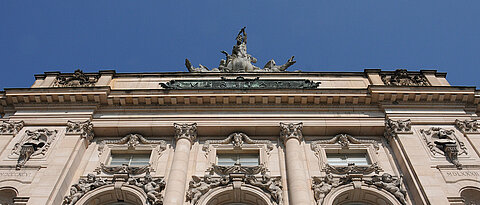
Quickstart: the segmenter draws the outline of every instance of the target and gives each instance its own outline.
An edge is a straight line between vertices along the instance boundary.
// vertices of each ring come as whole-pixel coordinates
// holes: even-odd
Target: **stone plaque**
[[[0,182],[3,181],[18,181],[24,183],[28,183],[32,182],[39,168],[23,168],[19,170],[17,170],[13,167],[11,168],[4,168],[0,169]]]
[[[467,180],[480,182],[480,169],[439,169],[444,179],[447,183],[452,183],[457,182],[463,180]]]
[[[278,80],[268,79],[263,80],[259,79],[259,77],[251,79],[240,77],[230,79],[223,77],[219,80],[173,80],[166,83],[160,83],[161,86],[166,89],[242,89],[307,89],[313,89],[317,88],[321,84],[318,82],[314,82],[309,80],[301,79]]]

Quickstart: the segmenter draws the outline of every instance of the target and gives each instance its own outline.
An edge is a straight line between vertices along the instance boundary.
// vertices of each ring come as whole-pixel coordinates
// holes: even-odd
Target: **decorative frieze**
[[[84,74],[82,70],[78,69],[71,75],[63,74],[58,75],[56,79],[53,86],[56,87],[90,87],[95,86],[95,84],[98,80],[100,76],[98,75],[88,75]]]
[[[266,173],[266,169],[263,165],[255,166],[243,166],[235,164],[236,165],[230,166],[223,166],[213,165],[208,170],[207,168],[207,172],[214,173],[218,175],[225,175],[242,173],[248,175],[255,175],[261,173]]]
[[[455,122],[456,127],[463,133],[479,133],[480,129],[480,125],[477,120],[458,120],[458,118]]]
[[[244,133],[238,132],[237,132],[230,134],[226,139],[222,140],[209,140],[205,141],[205,142],[202,149],[204,151],[208,151],[209,146],[212,144],[232,144],[234,148],[236,148],[241,149],[245,143],[248,144],[265,144],[267,148],[267,152],[269,152],[274,149],[272,148],[274,147],[272,142],[268,140],[254,140],[249,137]]]
[[[394,86],[428,86],[430,85],[427,79],[421,74],[420,73],[416,74],[410,73],[405,69],[398,69],[392,74],[381,74],[381,78],[385,85]]]
[[[18,156],[17,165],[15,166],[19,169],[31,158],[36,156],[40,158],[44,157],[50,147],[52,142],[55,138],[57,133],[57,129],[52,131],[45,128],[39,129],[33,131],[29,130],[25,131],[25,136],[19,142],[15,144],[14,148],[12,150],[11,156]]]
[[[72,121],[68,120],[67,122],[67,126],[66,133],[69,134],[80,134],[81,137],[86,139],[88,140],[92,140],[94,136],[93,125],[90,120],[82,121]]]
[[[302,122],[298,123],[282,123],[281,121],[280,126],[280,137],[286,142],[288,139],[293,138],[297,139],[297,140],[301,141],[303,137],[302,131],[303,127],[303,123]]]
[[[378,151],[379,147],[378,142],[374,140],[363,140],[357,139],[347,134],[336,134],[332,139],[326,140],[321,140],[315,141],[311,143],[311,149],[317,152],[319,148],[320,150],[320,145],[325,144],[338,144],[344,149],[348,149],[351,143],[352,144],[372,144]]]
[[[385,122],[385,130],[384,134],[386,138],[390,140],[398,136],[398,134],[405,134],[412,133],[411,126],[411,121],[410,119],[404,120],[397,120],[387,119]]]
[[[459,168],[463,167],[462,166],[458,159],[458,156],[463,154],[467,155],[467,149],[464,143],[458,139],[455,134],[454,130],[450,130],[437,127],[432,127],[429,129],[424,129],[420,130],[423,136],[425,142],[430,151],[434,156],[438,154],[443,155],[453,164]]]
[[[143,177],[134,177],[127,175],[125,179],[121,180],[117,178],[104,178],[97,176],[93,174],[88,174],[86,178],[82,178],[75,184],[71,186],[69,195],[65,196],[62,205],[73,205],[77,203],[85,194],[99,188],[106,186],[113,186],[114,183],[116,188],[119,188],[124,185],[128,185],[135,186],[139,188],[146,194],[147,198],[147,205],[159,205],[163,204],[163,197],[162,192],[166,185],[163,178],[156,177],[152,177],[148,171]]]
[[[236,89],[244,90],[247,89],[314,89],[319,88],[320,82],[314,82],[310,80],[300,79],[287,79],[283,80],[265,79],[261,79],[258,77],[252,79],[239,76],[240,77],[232,78],[234,79],[222,77],[218,80],[172,80],[165,83],[160,83],[161,86],[166,89],[186,90],[191,89],[213,89],[211,90],[220,89],[229,89],[227,90]]]
[[[24,126],[24,121],[2,121],[2,123],[0,123],[0,134],[12,134],[14,135],[18,133]]]
[[[346,166],[333,166],[329,164],[326,164],[325,171],[327,173],[331,173],[340,175],[353,174],[359,174],[366,175],[374,172],[378,174],[381,169],[379,168],[378,163],[374,163],[368,166],[359,166],[352,164],[350,164]]]
[[[193,143],[197,136],[197,123],[193,123],[189,124],[188,123],[182,124],[174,123],[175,133],[175,138],[178,142],[179,139],[186,139]]]
[[[134,166],[129,166],[128,164],[124,164],[120,166],[107,166],[103,163],[100,164],[100,169],[98,169],[97,174],[103,173],[112,175],[115,174],[122,174],[137,175],[145,173],[149,171],[150,171],[150,163],[149,165],[141,166],[142,167]]]

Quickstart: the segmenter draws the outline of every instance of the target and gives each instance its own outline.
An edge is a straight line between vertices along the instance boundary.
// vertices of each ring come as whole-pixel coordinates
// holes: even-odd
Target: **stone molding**
[[[377,174],[381,171],[380,166],[379,168],[377,161],[369,166],[359,166],[351,164],[347,166],[333,166],[327,163],[325,169],[326,174],[331,173],[339,175],[354,174],[359,174],[366,175],[370,174],[374,172]]]
[[[339,188],[345,185],[353,184],[355,189],[361,189],[362,186],[372,186],[377,188],[382,189],[392,194],[401,204],[405,205],[407,204],[406,197],[406,190],[403,186],[403,176],[395,177],[387,173],[383,173],[381,176],[377,175],[367,178],[365,178],[361,175],[346,175],[342,176],[337,179],[332,174],[328,174],[324,177],[313,177],[312,182],[312,189],[314,193],[314,197],[317,205],[324,205],[324,200],[327,195],[334,189]]]
[[[120,166],[107,166],[103,163],[100,164],[100,169],[97,169],[97,174],[103,173],[112,175],[115,174],[122,174],[137,175],[145,173],[150,171],[151,167],[151,165],[150,164],[143,166],[139,167],[135,166],[130,166],[126,164],[124,164]]]
[[[120,139],[114,140],[116,139],[104,140],[100,141],[98,145],[98,151],[99,151],[98,155],[101,156],[108,145],[108,147],[112,147],[111,146],[123,147],[126,149],[134,150],[138,148],[139,147],[147,147],[147,148],[152,150],[156,149],[158,153],[159,154],[166,150],[167,146],[167,143],[163,140],[149,140],[143,137],[142,135],[138,134],[129,134],[124,137]]]
[[[453,129],[445,129],[438,127],[432,127],[428,129],[421,129],[420,131],[423,136],[423,140],[424,140],[432,155],[435,156],[438,154],[445,156],[450,163],[454,164],[457,168],[462,169],[462,164],[458,161],[458,156],[463,154],[467,155],[467,149],[464,143],[458,139]]]
[[[462,121],[457,119],[455,122],[456,127],[463,133],[480,133],[480,125],[477,120],[469,120],[467,119]]]
[[[89,141],[93,139],[94,135],[93,125],[90,120],[82,121],[74,121],[68,120],[67,123],[66,134],[80,134],[81,137],[86,139]]]
[[[402,120],[397,120],[387,119],[385,122],[385,127],[384,136],[389,140],[398,137],[398,134],[409,134],[413,133],[411,129],[411,121],[410,119]]]
[[[24,121],[2,121],[2,123],[0,123],[0,134],[11,134],[16,135],[24,126]]]
[[[225,139],[221,140],[206,140],[202,148],[203,151],[208,151],[210,145],[213,144],[232,144],[234,148],[236,148],[240,149],[243,147],[244,143],[249,144],[265,144],[267,148],[267,153],[268,153],[273,150],[273,143],[269,140],[254,140],[249,137],[244,133],[240,132],[236,132],[231,134]]]
[[[53,85],[55,87],[94,87],[100,77],[100,75],[86,75],[82,70],[78,69],[72,74],[61,74],[57,76]]]
[[[178,142],[179,139],[186,139],[190,141],[193,145],[193,143],[197,136],[197,123],[190,123],[192,124],[184,123],[185,124],[174,123],[175,133],[175,138]]]
[[[298,123],[284,123],[280,122],[280,138],[285,142],[290,139],[293,138],[297,139],[300,142],[303,138],[302,129],[303,131],[303,124],[302,122]]]
[[[29,130],[25,131],[25,136],[17,143],[15,144],[13,148],[10,156],[13,157],[18,156],[16,168],[19,169],[24,166],[29,159],[34,157],[39,158],[43,158],[46,154],[50,147],[54,139],[56,138],[57,130],[52,131],[45,128],[41,128],[43,129],[38,129],[33,131]]]
[[[397,69],[391,74],[381,74],[381,78],[385,85],[390,86],[430,86],[430,84],[426,78],[426,77],[419,73],[420,74],[414,74],[410,73],[405,69]]]
[[[319,82],[314,82],[310,80],[302,79],[288,79],[284,80],[262,79],[258,77],[251,79],[240,76],[233,79],[222,77],[217,80],[172,80],[165,83],[160,83],[161,87],[165,89],[180,90],[189,90],[193,89],[212,90],[231,90],[260,89],[315,89],[319,87],[321,83]]]
[[[121,173],[116,173],[117,175],[112,178],[105,178],[99,177],[93,174],[88,174],[86,178],[80,178],[78,183],[72,185],[70,189],[70,193],[66,196],[64,198],[62,205],[73,205],[77,203],[83,196],[89,192],[94,190],[105,186],[114,185],[119,188],[124,185],[128,185],[135,186],[141,189],[147,196],[147,205],[159,205],[163,204],[163,196],[162,192],[165,188],[165,182],[163,178],[159,177],[152,177],[148,171],[143,177],[133,177],[127,174]]]
[[[321,144],[339,144],[342,148],[343,149],[348,149],[351,143],[352,144],[372,144],[377,151],[379,148],[378,142],[374,140],[363,140],[357,139],[348,134],[336,134],[332,139],[328,140],[321,140],[315,141],[311,143],[311,148],[312,150],[317,152],[320,147]]]

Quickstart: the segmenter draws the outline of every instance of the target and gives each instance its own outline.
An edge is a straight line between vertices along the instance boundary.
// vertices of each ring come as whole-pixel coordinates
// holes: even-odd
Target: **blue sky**
[[[114,69],[118,72],[159,72],[186,71],[183,60],[188,57],[196,66],[200,63],[211,68],[216,67],[223,56],[219,50],[231,51],[236,34],[241,27],[247,26],[248,40],[248,51],[260,61],[256,65],[261,67],[272,58],[281,64],[294,54],[297,62],[290,70],[316,71],[355,71],[362,72],[364,68],[381,68],[387,70],[405,68],[410,70],[433,69],[448,73],[447,78],[453,85],[480,86],[478,79],[480,75],[480,0],[427,0],[423,1],[387,0],[284,1],[231,1],[227,0],[217,1],[138,1],[126,0],[104,1],[63,1],[8,1],[0,1],[0,88],[11,87],[28,87],[33,83],[35,74],[51,71],[71,72],[79,68],[87,72]]]

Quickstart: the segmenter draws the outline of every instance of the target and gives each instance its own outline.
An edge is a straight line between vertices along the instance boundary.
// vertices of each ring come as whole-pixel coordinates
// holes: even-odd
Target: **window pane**
[[[234,165],[237,161],[237,156],[233,154],[218,154],[217,157],[217,165],[224,166],[230,166]]]
[[[253,154],[247,153],[249,154],[245,154],[239,153],[241,154],[217,154],[217,165],[222,166],[231,166],[235,164],[235,163],[239,163],[243,166],[255,166],[259,165],[259,159],[258,154]]]
[[[356,165],[363,166],[369,165],[370,163],[369,161],[366,153],[340,153],[342,154],[327,153],[327,158],[328,164],[332,165],[333,166],[347,166],[347,165],[352,163]]]
[[[120,166],[124,164],[126,164],[130,166],[144,166],[149,164],[150,158],[150,154],[112,154],[111,157],[110,166]]]
[[[240,154],[239,156],[240,160],[240,164],[244,166],[257,166],[259,163],[259,159],[258,154]]]

